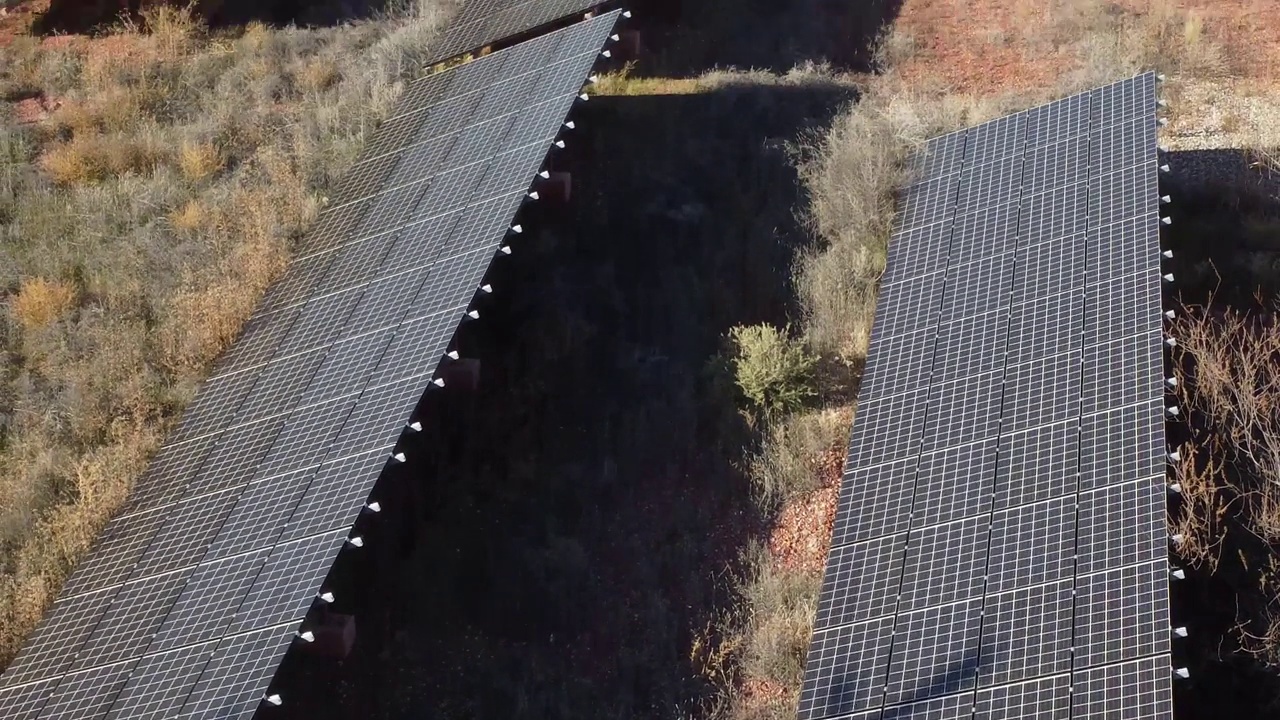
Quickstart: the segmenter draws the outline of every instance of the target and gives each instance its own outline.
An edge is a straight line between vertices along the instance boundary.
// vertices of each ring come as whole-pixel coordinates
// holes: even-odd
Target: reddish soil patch
[[[16,102],[13,107],[13,118],[20,124],[31,124],[45,120],[60,106],[62,102],[42,96],[23,99]]]
[[[1035,56],[1020,38],[1025,37],[1028,23],[1036,22],[1036,12],[1028,10],[1022,3],[1005,0],[906,0],[896,26],[912,38],[917,46],[917,55],[898,68],[906,78],[940,81],[955,90],[983,94],[1005,91],[1018,86],[1038,86],[1048,84],[1062,71],[1059,59],[1052,56]]]
[[[895,26],[915,40],[916,54],[898,68],[906,79],[940,82],[954,90],[981,95],[999,94],[1026,87],[1047,87],[1077,62],[1076,58],[1054,45],[1042,30],[1048,30],[1052,21],[1043,4],[1024,0],[906,0]],[[1232,72],[1248,78],[1272,82],[1280,70],[1280,12],[1276,12],[1276,0],[1117,0],[1112,5],[1141,13],[1149,10],[1153,2],[1166,2],[1202,21],[1205,37],[1225,49]]]
[[[15,37],[28,34],[33,22],[48,9],[51,0],[22,0],[0,12],[0,47],[5,47],[12,43]]]
[[[845,457],[845,449],[842,445],[828,450],[818,464],[821,480],[820,488],[797,500],[786,504],[782,509],[769,537],[768,545],[772,559],[781,567],[811,573],[820,573],[824,567],[832,531],[840,487],[841,471]]]

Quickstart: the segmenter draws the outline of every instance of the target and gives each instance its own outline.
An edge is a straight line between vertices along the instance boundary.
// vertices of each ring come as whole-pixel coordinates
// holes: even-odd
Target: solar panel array
[[[150,465],[125,507],[67,581],[62,594],[0,680],[0,705],[7,720],[247,717],[254,712],[339,553],[361,552],[351,530],[418,402],[433,381],[451,340],[618,17],[612,12],[408,85],[392,115],[375,134],[322,213],[293,260],[190,405],[177,431]]]
[[[1171,710],[1161,294],[1154,74],[1148,74],[935,139],[914,159],[914,181],[904,191],[882,284],[800,702],[800,719],[845,718],[1170,718]]]
[[[608,0],[467,0],[458,15],[431,49],[434,62],[440,62],[531,31],[577,14],[584,14]]]

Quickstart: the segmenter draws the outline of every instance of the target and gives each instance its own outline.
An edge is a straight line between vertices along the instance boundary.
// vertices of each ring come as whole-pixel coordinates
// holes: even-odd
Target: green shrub
[[[796,410],[816,395],[814,374],[817,357],[808,352],[800,341],[791,336],[788,328],[783,330],[764,324],[750,326],[736,326],[730,332],[734,352],[733,364],[736,383],[748,400],[769,417]]]

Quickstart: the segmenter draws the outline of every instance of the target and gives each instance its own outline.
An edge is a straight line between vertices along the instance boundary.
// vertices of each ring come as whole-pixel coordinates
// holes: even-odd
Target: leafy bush
[[[814,384],[814,373],[817,357],[809,353],[801,342],[791,337],[789,328],[781,330],[765,324],[734,327],[729,334],[734,346],[733,366],[737,385],[749,401],[769,417],[796,410],[816,395]]]

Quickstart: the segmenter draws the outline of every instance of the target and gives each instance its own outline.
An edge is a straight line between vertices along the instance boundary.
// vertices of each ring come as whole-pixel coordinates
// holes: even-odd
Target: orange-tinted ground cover
[[[915,43],[915,54],[898,68],[905,78],[940,82],[956,91],[985,95],[999,94],[1022,87],[1048,87],[1056,77],[1072,69],[1079,59],[1054,43],[1052,26],[1071,14],[1064,8],[1074,3],[1097,5],[1096,13],[1121,9],[1142,14],[1159,7],[1179,9],[1202,21],[1205,37],[1225,49],[1235,75],[1271,81],[1280,69],[1280,7],[1275,0],[1116,0],[1093,3],[1086,0],[905,0],[895,27]]]
[[[784,506],[770,534],[768,546],[774,561],[782,568],[810,573],[820,573],[824,567],[835,515],[846,448],[841,443],[826,452],[816,465],[821,477],[821,486],[816,490]]]

